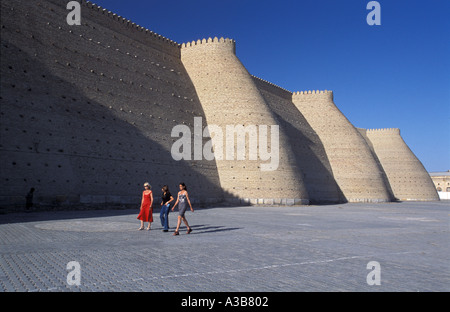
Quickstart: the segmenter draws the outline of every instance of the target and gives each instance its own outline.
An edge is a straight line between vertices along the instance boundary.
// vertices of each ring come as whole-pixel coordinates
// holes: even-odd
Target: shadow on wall
[[[309,195],[311,204],[324,204],[343,203],[347,202],[344,195],[334,179],[330,164],[327,169],[323,162],[328,162],[323,146],[319,146],[320,140],[317,136],[318,142],[314,142],[295,126],[278,114],[274,112],[274,116],[286,133],[295,156],[296,163],[303,175],[303,180],[306,188]],[[307,124],[300,112],[295,116],[290,116],[295,120],[304,120],[303,124]],[[319,154],[324,158],[322,161],[318,158]],[[312,128],[310,133],[313,133]]]
[[[102,98],[102,93],[89,97],[79,88],[84,82],[74,81],[70,75],[63,79],[53,74],[52,69],[10,42],[4,41],[2,35],[1,50],[1,127],[0,131],[1,173],[0,207],[25,207],[25,198],[30,188],[35,187],[34,205],[52,207],[88,205],[99,207],[130,204],[139,206],[143,183],[147,181],[153,185],[154,196],[159,197],[161,187],[167,184],[176,197],[179,182],[185,182],[195,205],[208,205],[222,200],[224,195],[220,185],[215,163],[200,161],[173,161],[169,148],[171,129],[154,129],[169,138],[166,147],[142,132],[138,125],[121,119],[120,115],[97,100]]]
[[[386,173],[378,156],[376,153],[370,140],[367,136],[366,131],[368,130],[360,128],[356,128],[361,136],[362,136],[369,147],[370,152],[372,155],[380,170],[383,182],[386,186],[388,192],[392,202],[398,202],[401,200],[397,198],[396,198],[393,191],[392,187]]]

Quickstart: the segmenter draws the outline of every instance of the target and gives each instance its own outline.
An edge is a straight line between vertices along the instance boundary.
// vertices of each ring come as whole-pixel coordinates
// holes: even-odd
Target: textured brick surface
[[[1,2],[0,115],[0,208],[15,209],[25,206],[25,197],[31,187],[36,188],[34,203],[42,206],[61,207],[85,205],[130,205],[139,203],[143,183],[149,180],[158,194],[161,186],[167,184],[173,189],[181,182],[185,182],[193,193],[192,200],[207,205],[228,200],[234,204],[264,204],[285,205],[325,202],[384,202],[393,199],[392,191],[400,198],[421,200],[438,199],[422,165],[399,137],[381,137],[381,142],[368,132],[374,148],[360,134],[333,103],[332,92],[290,92],[251,75],[237,57],[235,42],[231,39],[208,38],[184,44],[176,43],[90,2],[81,0],[82,22],[80,26],[68,26],[66,3],[58,0],[16,0]],[[203,127],[217,125],[226,131],[226,126],[280,126],[278,163],[275,171],[260,171],[267,160],[249,160],[250,143],[246,140],[245,160],[174,160],[171,151],[176,138],[171,136],[174,126],[186,125],[195,137],[194,117],[202,117]],[[258,135],[258,150],[276,148],[270,138],[266,145]],[[202,147],[210,138],[201,138]]]
[[[439,198],[435,188],[428,173],[422,164],[409,148],[402,138],[399,129],[395,128],[391,129],[370,129],[365,131],[365,137],[371,147],[374,151],[382,166],[387,176],[394,195],[398,200],[438,200]]]
[[[392,196],[389,191],[385,174],[382,168],[376,161],[368,145],[358,131],[348,120],[336,106],[333,101],[333,92],[329,91],[315,91],[311,92],[298,92],[294,93],[292,99],[294,103],[314,130],[320,137],[329,160],[337,184],[348,202],[386,202],[392,200]]]
[[[292,93],[259,78],[253,77],[254,82],[263,97],[265,101],[272,111],[277,122],[287,135],[289,141],[289,145],[294,152],[296,163],[302,173],[302,178],[305,184],[309,197],[311,203],[324,202],[342,202],[345,198],[336,183],[333,174],[328,158],[320,138],[307,121],[300,111],[292,102]]]
[[[224,152],[230,145],[237,151],[237,141],[233,136],[231,141],[225,134],[227,125],[239,125],[244,127],[275,126],[279,125],[271,110],[255,85],[251,76],[235,54],[235,42],[229,39],[215,38],[182,45],[181,59],[194,85],[205,112],[207,123],[219,126],[223,132]],[[225,159],[216,161],[222,188],[232,194],[252,199],[275,198],[305,199],[308,204],[309,196],[303,182],[302,173],[295,161],[295,156],[285,132],[281,127],[279,137],[275,138],[279,141],[279,151],[277,156],[279,163],[275,170],[267,171],[261,171],[262,164],[268,161],[261,161],[258,149],[257,160],[249,160],[249,156],[243,161],[237,159],[237,153],[235,152],[234,160]],[[268,144],[271,150],[275,145],[271,141],[271,134],[274,129],[268,129]],[[257,135],[257,146],[262,147],[261,135]],[[247,143],[247,153],[249,153],[249,143]]]
[[[172,236],[173,227],[169,233],[163,233],[159,224],[154,222],[152,231],[137,231],[136,211],[37,212],[2,215],[0,221],[0,291],[256,291],[450,291],[449,212],[448,202],[409,202],[390,204],[351,204],[298,207],[245,207],[205,209],[186,214],[194,231],[187,236],[183,227],[180,236]],[[78,261],[81,266],[81,286],[68,286],[66,264],[71,261]],[[369,261],[379,261],[381,268],[381,286],[369,286],[365,280],[370,271],[365,268]],[[174,224],[177,214],[170,214],[170,222]]]
[[[78,203],[139,203],[143,183],[149,181],[159,194],[161,185],[168,184],[173,188],[183,180],[197,194],[197,198],[204,201],[224,198],[215,164],[205,160],[175,161],[171,155],[172,144],[171,129],[177,124],[192,126],[194,116],[204,117],[204,113],[193,86],[181,62],[178,45],[131,26],[88,6],[82,6],[83,22],[81,26],[69,26],[66,22],[66,3],[59,1],[30,1],[1,2],[1,89],[0,144],[1,174],[0,204],[10,205],[16,199],[18,205],[25,203],[24,197],[31,187],[36,187],[35,202],[52,205]]]

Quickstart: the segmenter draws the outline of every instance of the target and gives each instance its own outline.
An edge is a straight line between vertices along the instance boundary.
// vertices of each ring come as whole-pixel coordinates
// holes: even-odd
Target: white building
[[[432,180],[435,186],[441,200],[447,199],[448,201],[450,198],[450,170],[443,172],[431,172],[429,173]]]

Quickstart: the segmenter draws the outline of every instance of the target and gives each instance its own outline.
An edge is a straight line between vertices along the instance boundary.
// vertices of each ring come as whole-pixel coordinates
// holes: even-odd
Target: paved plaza
[[[50,211],[26,213],[22,212],[0,215],[0,291],[166,291],[170,292],[189,291],[225,292],[242,291],[296,291],[450,291],[449,213],[450,202],[412,202],[377,204],[351,204],[286,207],[234,207],[201,209],[185,214],[193,229],[188,236],[183,225],[179,236],[172,236],[178,213],[170,213],[170,233],[163,233],[159,220],[159,213],[155,210],[152,231],[139,231],[138,210]],[[79,285],[68,285],[67,276],[74,272],[66,266],[71,260],[80,264]],[[371,260],[379,263],[379,285],[368,285],[367,276],[374,276],[374,267],[366,267]]]

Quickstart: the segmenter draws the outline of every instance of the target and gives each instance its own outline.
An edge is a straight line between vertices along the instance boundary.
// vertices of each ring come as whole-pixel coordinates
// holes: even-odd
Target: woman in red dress
[[[149,224],[146,230],[150,230],[151,226],[151,222],[153,222],[153,209],[152,205],[153,201],[153,197],[150,184],[147,181],[144,185],[145,190],[143,192],[140,210],[140,212],[137,218],[137,219],[141,220],[141,225],[139,229],[139,230],[143,230],[144,228],[144,222],[149,222]]]

